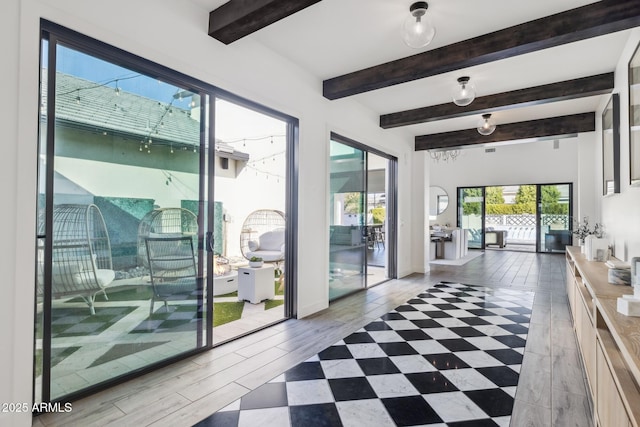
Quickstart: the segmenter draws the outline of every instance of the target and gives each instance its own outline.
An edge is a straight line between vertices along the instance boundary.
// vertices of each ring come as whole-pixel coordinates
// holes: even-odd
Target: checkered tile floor
[[[530,319],[534,293],[514,290],[486,288],[453,283],[440,283],[395,309],[200,422],[196,426],[272,426],[276,427],[295,426],[407,426],[422,425],[445,426],[509,426]]]

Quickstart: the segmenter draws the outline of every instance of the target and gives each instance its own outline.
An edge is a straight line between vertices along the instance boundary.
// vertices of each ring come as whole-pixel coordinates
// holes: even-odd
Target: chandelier
[[[456,149],[454,150],[432,151],[430,151],[430,156],[433,160],[437,162],[441,161],[447,162],[451,161],[452,163],[457,158],[460,153],[460,150]]]

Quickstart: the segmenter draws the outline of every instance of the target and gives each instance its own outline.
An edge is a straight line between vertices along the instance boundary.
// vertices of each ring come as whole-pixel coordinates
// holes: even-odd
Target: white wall
[[[629,115],[628,64],[633,52],[640,41],[640,29],[634,29],[631,33],[615,71],[615,87],[614,91],[620,94],[621,109],[620,113],[621,165],[621,193],[602,198],[602,184],[600,183],[597,193],[598,201],[601,207],[600,218],[605,227],[606,235],[614,246],[616,258],[627,261],[632,257],[640,256],[640,187],[630,187],[629,155]],[[598,134],[597,143],[594,153],[596,164],[599,169],[598,177],[600,182],[602,157],[601,146],[601,115],[608,99],[603,101],[597,112]]]
[[[303,317],[328,306],[328,214],[327,210],[329,133],[333,131],[399,157],[399,189],[412,189],[412,139],[400,130],[382,130],[378,123],[378,116],[352,100],[329,101],[321,96],[321,81],[247,37],[228,47],[207,36],[208,12],[187,1],[157,0],[90,2],[79,0],[4,0],[0,27],[4,65],[2,83],[6,101],[2,106],[3,155],[0,159],[0,175],[3,179],[2,201],[6,204],[1,213],[5,230],[0,245],[0,269],[3,273],[4,286],[0,306],[0,336],[4,349],[0,355],[0,402],[30,402],[32,370],[34,249],[37,140],[39,21],[42,17],[168,67],[197,78],[300,119],[299,190],[298,314]],[[413,220],[421,212],[412,208],[413,189],[399,193],[398,271],[401,277],[415,271],[411,253]],[[30,425],[30,414],[18,415],[1,413],[0,425]]]
[[[412,227],[413,234],[412,247],[412,260],[415,272],[426,273],[430,271],[429,258],[430,260],[430,240],[428,237],[429,190],[430,183],[429,166],[429,158],[428,153],[419,151],[414,154],[413,159],[413,175],[411,191],[414,202],[413,206],[414,220]]]
[[[574,183],[574,217],[595,216],[596,209],[593,196],[596,182],[593,171],[594,160],[595,132],[589,132],[570,138],[559,140],[559,149],[553,149],[553,140],[497,146],[494,153],[486,153],[483,147],[464,149],[454,162],[437,162],[429,158],[430,168],[430,184],[442,187],[449,196],[449,207],[431,223],[456,225],[457,187],[504,185],[557,183]],[[589,166],[581,168],[581,163]]]
[[[30,229],[17,220],[28,209],[29,202],[22,197],[16,185],[17,167],[19,162],[18,141],[19,117],[15,102],[8,102],[0,104],[0,125],[3,130],[3,153],[0,157],[0,178],[4,184],[0,193],[4,207],[0,211],[0,219],[5,226],[3,237],[0,241],[0,270],[3,276],[2,297],[0,301],[0,339],[4,344],[0,356],[0,403],[19,402],[30,402],[31,394],[31,350],[26,343],[32,339],[33,320],[28,318],[33,308],[33,273],[29,285],[18,281],[19,267],[16,262],[19,252],[19,248],[26,249],[18,238],[21,232],[33,233],[33,224]],[[20,1],[11,0],[3,3],[2,12],[0,16],[0,41],[3,53],[2,90],[11,99],[16,101],[20,98],[19,85]],[[30,414],[17,415],[0,412],[0,425],[12,425],[13,420],[26,426],[31,418]],[[15,307],[27,307],[31,298],[31,306],[23,313]],[[22,209],[17,205],[22,202]],[[33,256],[33,251],[27,256]],[[27,335],[26,339],[20,335]]]

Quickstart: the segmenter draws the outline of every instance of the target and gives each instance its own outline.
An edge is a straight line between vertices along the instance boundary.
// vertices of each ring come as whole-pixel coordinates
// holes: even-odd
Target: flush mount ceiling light
[[[470,81],[470,77],[466,76],[457,78],[458,86],[454,90],[452,94],[453,101],[456,105],[461,106],[466,106],[472,103],[476,96],[475,87]]]
[[[410,15],[404,20],[402,34],[405,43],[410,47],[418,49],[428,45],[433,39],[435,35],[435,29],[428,18],[425,15],[428,8],[427,2],[415,2],[410,7]]]
[[[479,122],[477,127],[477,131],[482,135],[488,135],[492,134],[495,130],[496,129],[496,125],[490,120],[491,118],[491,114],[484,114],[483,113],[482,118]]]

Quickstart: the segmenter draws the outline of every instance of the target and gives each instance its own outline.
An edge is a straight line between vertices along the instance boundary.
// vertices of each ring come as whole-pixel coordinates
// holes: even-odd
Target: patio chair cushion
[[[284,242],[285,234],[284,229],[279,229],[264,233],[259,236],[258,242],[254,241],[249,241],[249,247],[250,251],[246,254],[247,258],[256,257],[260,257],[266,262],[272,262],[284,260],[284,252],[285,246]]]

